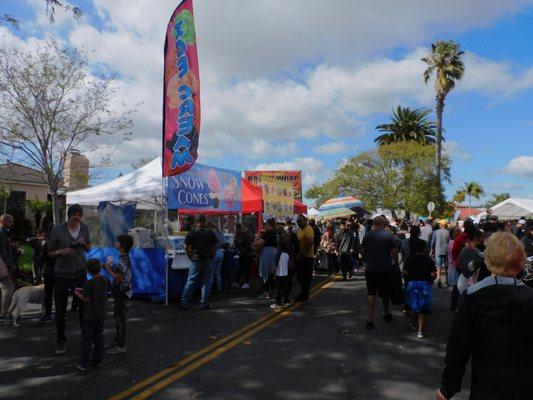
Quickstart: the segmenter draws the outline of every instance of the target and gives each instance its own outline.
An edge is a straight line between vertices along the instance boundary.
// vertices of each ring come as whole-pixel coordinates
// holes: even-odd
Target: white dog
[[[17,327],[19,326],[17,322],[18,317],[25,309],[28,303],[35,304],[41,304],[42,309],[42,313],[44,316],[44,284],[34,286],[26,286],[20,288],[14,292],[10,306],[8,310],[8,315],[12,315],[13,319],[13,326]]]

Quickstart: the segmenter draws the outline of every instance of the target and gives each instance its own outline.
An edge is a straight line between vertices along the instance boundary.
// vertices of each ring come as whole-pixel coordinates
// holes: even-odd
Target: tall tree
[[[465,182],[463,187],[458,190],[454,196],[454,200],[461,202],[468,198],[469,211],[470,213],[472,198],[478,199],[485,193],[483,188],[478,182],[472,181],[470,182]]]
[[[390,210],[394,214],[401,210],[421,214],[426,212],[427,203],[434,200],[437,195],[435,184],[435,159],[432,147],[413,142],[399,142],[380,146],[375,150],[362,152],[351,158],[336,170],[333,176],[322,185],[310,188],[305,194],[307,198],[319,198],[318,205],[324,200],[337,194],[340,188],[344,188],[345,192],[356,196],[365,202],[365,207],[369,209],[375,209],[379,207]],[[449,158],[443,157],[443,178],[449,181]]]
[[[117,111],[111,105],[116,96],[111,80],[92,77],[89,73],[89,68],[86,53],[82,51],[63,49],[53,40],[40,48],[33,51],[25,51],[12,47],[0,47],[0,153],[8,153],[10,157],[41,172],[43,182],[47,184],[52,198],[55,224],[59,221],[59,197],[65,190],[63,184],[63,173],[67,156],[75,150],[96,157],[97,151],[105,158],[108,153],[103,136],[115,136],[117,142],[128,138],[132,124],[130,117],[131,110]]]
[[[425,108],[412,109],[408,107],[398,106],[393,112],[391,119],[391,123],[378,125],[375,129],[381,132],[386,132],[375,138],[374,142],[381,146],[387,144],[405,141],[413,141],[422,144],[430,144],[435,143],[435,123],[427,117],[432,111]]]
[[[427,65],[427,69],[424,72],[423,77],[426,85],[434,74],[435,76],[435,82],[434,86],[436,95],[436,104],[435,108],[436,118],[436,180],[438,188],[442,191],[441,168],[442,170],[442,140],[443,124],[442,120],[446,97],[455,86],[455,82],[461,79],[464,73],[465,67],[462,58],[464,52],[460,50],[460,45],[452,41],[438,41],[431,45],[431,53],[422,59]]]

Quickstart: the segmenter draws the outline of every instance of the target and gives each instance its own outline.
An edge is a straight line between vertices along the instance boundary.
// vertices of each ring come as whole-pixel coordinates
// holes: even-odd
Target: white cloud
[[[466,161],[471,159],[472,155],[461,148],[459,143],[455,141],[447,141],[443,143],[443,148],[446,153],[449,157],[463,160]]]
[[[520,156],[511,160],[506,167],[505,171],[511,174],[533,179],[533,156]]]
[[[342,142],[332,142],[321,145],[320,145],[313,147],[313,151],[320,154],[329,154],[327,155],[337,154],[346,151],[348,147],[346,143]]]
[[[533,67],[518,72],[510,62],[498,62],[480,57],[475,54],[469,52],[465,54],[465,74],[463,79],[457,86],[458,90],[463,91],[474,91],[500,98],[505,98],[510,97],[527,90],[533,88]]]
[[[343,138],[357,138],[363,135],[370,116],[387,112],[400,103],[428,105],[433,103],[432,86],[424,84],[421,78],[424,66],[420,59],[428,50],[421,47],[438,36],[447,36],[486,26],[500,17],[520,12],[533,0],[472,0],[463,4],[462,13],[457,13],[453,0],[438,3],[414,0],[409,3],[337,0],[334,7],[321,0],[293,0],[289,2],[226,0],[206,0],[194,3],[202,86],[202,132],[200,140],[200,160],[220,159],[230,154],[235,156],[236,169],[244,161],[267,159],[274,155],[303,160],[308,157],[299,157],[307,148],[300,148],[294,143],[300,139],[309,140],[309,148],[331,154],[336,153]],[[87,17],[75,24],[66,38],[71,44],[92,49],[91,62],[106,64],[123,78],[119,88],[120,101],[132,106],[142,101],[134,118],[135,130],[133,141],[120,147],[115,159],[125,162],[143,157],[147,148],[158,153],[161,133],[161,105],[164,31],[169,17],[176,4],[176,0],[161,0],[148,6],[146,0],[93,0],[94,6],[105,25],[100,28],[90,26]],[[467,73],[457,90],[509,95],[526,89],[533,75],[529,70],[515,75],[512,66],[466,54]],[[387,58],[383,56],[398,48],[415,49],[399,58]],[[312,142],[322,135],[336,140],[326,148]],[[449,143],[449,152],[464,160],[470,155]],[[72,17],[58,13],[62,30],[70,27]],[[51,26],[39,16],[38,26],[55,32],[58,25]],[[310,171],[308,180],[319,180],[320,171]],[[26,0],[37,8],[41,0]],[[7,32],[10,40],[22,41]],[[307,64],[315,66],[306,70],[300,67]],[[494,81],[494,90],[487,84]]]
[[[321,161],[311,157],[297,157],[289,161],[273,163],[265,163],[257,165],[254,169],[259,170],[302,170],[303,181],[304,185],[312,185],[319,182],[319,180],[324,179],[324,167]]]

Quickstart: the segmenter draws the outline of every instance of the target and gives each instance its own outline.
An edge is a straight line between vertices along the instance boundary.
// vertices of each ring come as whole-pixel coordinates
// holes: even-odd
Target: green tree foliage
[[[427,68],[424,72],[423,77],[426,85],[434,74],[435,76],[435,82],[434,86],[436,95],[436,105],[435,109],[436,117],[436,155],[436,182],[440,189],[442,186],[442,177],[441,173],[442,165],[442,138],[443,126],[442,119],[445,100],[450,91],[455,87],[455,82],[461,79],[464,73],[465,67],[462,58],[464,52],[460,50],[460,45],[452,41],[438,41],[431,45],[431,53],[422,59],[427,65]]]
[[[399,142],[381,146],[376,149],[359,153],[337,169],[332,177],[322,185],[310,188],[305,194],[307,198],[317,199],[318,206],[328,198],[336,196],[339,192],[339,188],[343,188],[345,192],[356,196],[365,202],[365,208],[374,209],[379,207],[390,210],[395,213],[401,210],[423,214],[427,213],[426,206],[429,201],[434,201],[439,195],[435,182],[435,160],[433,147],[413,142]],[[449,169],[450,163],[447,157],[443,157],[443,178],[449,181]]]
[[[492,207],[501,202],[511,197],[510,193],[504,192],[502,193],[494,193],[492,194],[492,198],[486,202],[485,206],[487,209]]]
[[[458,190],[454,196],[454,200],[458,202],[463,202],[467,197],[468,199],[469,209],[471,206],[472,198],[478,199],[485,193],[483,188],[478,182],[472,181],[470,182],[465,182],[463,187]]]
[[[422,144],[430,144],[435,143],[435,123],[427,117],[432,111],[425,108],[412,109],[408,107],[398,106],[393,112],[391,119],[391,123],[378,125],[376,128],[379,132],[385,132],[377,137],[374,142],[379,145],[383,145],[397,142],[408,141],[413,141]]]

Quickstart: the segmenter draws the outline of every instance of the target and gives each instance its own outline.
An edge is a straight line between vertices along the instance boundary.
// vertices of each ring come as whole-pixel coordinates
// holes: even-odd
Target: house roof
[[[0,164],[0,180],[3,181],[9,182],[28,183],[33,184],[46,185],[45,181],[43,180],[42,173],[37,170],[18,164],[10,162],[4,164]]]

